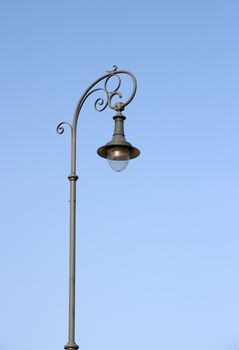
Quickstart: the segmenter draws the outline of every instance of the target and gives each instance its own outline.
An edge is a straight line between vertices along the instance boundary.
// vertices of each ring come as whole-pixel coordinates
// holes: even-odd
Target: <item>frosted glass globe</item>
[[[129,161],[130,157],[130,153],[128,149],[124,147],[117,146],[108,150],[107,157],[108,161],[110,166],[114,171],[119,172],[123,171],[126,167]]]

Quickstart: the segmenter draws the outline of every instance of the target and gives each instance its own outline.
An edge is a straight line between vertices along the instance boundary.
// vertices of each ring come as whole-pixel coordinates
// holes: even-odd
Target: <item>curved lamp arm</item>
[[[81,111],[82,107],[89,96],[94,93],[98,91],[102,91],[106,94],[105,98],[98,98],[95,102],[94,106],[97,111],[101,112],[108,107],[118,112],[123,111],[126,106],[131,102],[134,97],[136,93],[137,86],[137,82],[134,74],[129,71],[125,70],[117,70],[117,66],[113,66],[113,70],[107,71],[105,75],[102,76],[96,80],[88,87],[80,98],[78,102],[74,113],[72,125],[66,122],[60,123],[57,127],[57,132],[61,135],[64,131],[63,125],[66,124],[70,126],[72,134],[71,157],[71,175],[76,175],[76,139],[78,119]],[[117,97],[122,98],[122,94],[119,90],[121,86],[121,80],[120,76],[122,73],[131,77],[133,83],[133,87],[132,92],[128,99],[124,102],[120,102],[113,104],[112,100],[114,96],[119,96]],[[114,90],[110,91],[108,88],[108,81],[113,77],[117,77],[118,80],[117,85]],[[93,89],[95,86],[104,80],[104,86],[102,87]]]

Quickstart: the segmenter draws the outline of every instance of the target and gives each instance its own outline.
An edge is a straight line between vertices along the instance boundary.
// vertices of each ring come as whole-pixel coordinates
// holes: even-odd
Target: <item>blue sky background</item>
[[[77,100],[89,84],[115,64],[120,68],[132,70],[138,78],[138,93],[126,110],[126,135],[129,141],[141,149],[141,157],[131,162],[124,173],[113,173],[106,162],[96,155],[96,149],[110,139],[113,131],[112,110],[97,114],[93,108],[94,99],[87,101],[79,122],[77,166],[80,179],[77,184],[77,317],[76,338],[81,350],[146,350],[239,350],[239,232],[238,93],[239,70],[238,19],[239,6],[237,1],[204,0],[198,1],[102,1],[8,1],[0,2],[1,63],[0,67],[1,163],[0,273],[1,277],[0,320],[0,350],[62,349],[67,341],[68,285],[68,213],[70,153],[70,134],[56,135],[55,128],[62,120],[71,121]]]

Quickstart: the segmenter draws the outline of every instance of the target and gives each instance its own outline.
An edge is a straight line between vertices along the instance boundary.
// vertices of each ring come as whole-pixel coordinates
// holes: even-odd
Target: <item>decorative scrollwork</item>
[[[72,125],[70,123],[66,122],[62,122],[57,126],[56,130],[58,134],[63,134],[65,130],[66,129],[62,126],[64,125],[68,125],[70,128],[72,132]]]
[[[136,90],[136,80],[132,73],[125,71],[118,71],[117,66],[113,66],[113,70],[106,71],[107,75],[104,76],[94,83],[92,85],[83,96],[80,101],[78,105],[78,113],[87,98],[92,94],[98,91],[103,91],[105,94],[105,98],[101,97],[97,98],[94,104],[94,108],[99,112],[103,111],[108,107],[116,111],[121,110],[121,112],[128,103],[132,100],[135,94]],[[119,90],[121,86],[122,82],[120,74],[126,74],[130,76],[133,81],[133,91],[130,97],[125,102],[121,102],[113,103],[112,101],[113,97],[117,96],[121,99],[123,98],[122,94]],[[117,78],[117,82],[115,87],[110,89],[109,86],[109,81],[113,78]],[[101,80],[105,80],[104,83],[104,87],[100,88],[96,88],[92,90],[92,87],[99,83]]]
[[[103,111],[108,107],[116,111],[123,111],[125,107],[131,102],[135,95],[137,87],[136,77],[131,72],[124,70],[119,70],[115,64],[112,69],[113,70],[106,71],[106,74],[102,76],[92,83],[78,101],[74,115],[72,126],[68,123],[63,122],[58,125],[57,130],[58,134],[62,134],[64,132],[64,128],[62,125],[66,124],[70,126],[73,133],[76,133],[77,124],[79,115],[82,107],[87,98],[92,94],[96,92],[103,92],[106,96],[97,98],[94,103],[94,108],[99,112]],[[133,85],[132,92],[127,100],[113,103],[112,101],[115,96],[117,96],[121,99],[123,99],[123,95],[120,91],[121,83],[122,85],[121,75],[127,75],[131,78]],[[116,79],[116,87],[109,89],[109,83],[111,79]],[[96,87],[101,81],[105,81],[103,87]]]

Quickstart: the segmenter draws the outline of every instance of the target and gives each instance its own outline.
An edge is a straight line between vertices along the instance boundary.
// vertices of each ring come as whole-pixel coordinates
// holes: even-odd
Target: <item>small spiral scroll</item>
[[[108,73],[112,73],[117,71],[117,69],[118,69],[116,65],[113,65],[113,69],[105,72]]]
[[[95,107],[96,111],[101,112],[105,110],[108,105],[108,97],[106,93],[106,99],[101,97],[96,100],[94,104],[94,109]],[[92,90],[85,96],[85,97],[82,103],[82,105],[89,96],[95,92],[99,91],[103,91],[105,94],[106,92],[104,88],[97,88]]]
[[[72,125],[70,123],[66,122],[62,122],[57,126],[56,130],[58,134],[63,134],[65,130],[64,126],[62,125],[68,125],[70,128],[72,132]]]
[[[101,112],[105,110],[108,105],[108,101],[106,101],[102,98],[98,98],[95,102],[94,105],[94,109],[95,107],[96,111]],[[102,107],[99,107],[100,106]]]

